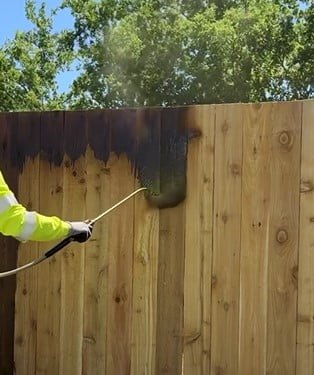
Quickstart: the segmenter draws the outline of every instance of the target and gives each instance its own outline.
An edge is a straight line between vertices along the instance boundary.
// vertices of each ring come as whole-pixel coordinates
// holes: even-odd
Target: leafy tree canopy
[[[33,26],[31,30],[25,32],[17,31],[13,39],[5,43],[0,49],[0,110],[5,111],[16,110],[31,110],[52,109],[61,108],[67,96],[58,94],[57,75],[63,70],[67,68],[74,57],[73,53],[70,49],[64,50],[62,46],[66,32],[53,33],[53,19],[55,10],[48,14],[44,3],[37,9],[33,0],[26,0],[25,11],[27,19],[32,22]]]
[[[33,0],[28,0],[26,4],[26,15],[35,27],[30,31],[18,34],[0,49],[0,95],[5,99],[1,102],[2,110],[57,108],[67,107],[80,108],[157,105],[177,105],[197,103],[211,103],[301,99],[314,97],[314,0],[303,2],[303,7],[298,0],[107,0],[64,0],[57,9],[48,14],[44,2],[37,10]],[[59,95],[56,76],[63,70],[67,69],[73,61],[79,64],[79,72],[68,93]],[[74,28],[57,33],[53,32],[53,21],[56,11],[69,8],[74,18]]]

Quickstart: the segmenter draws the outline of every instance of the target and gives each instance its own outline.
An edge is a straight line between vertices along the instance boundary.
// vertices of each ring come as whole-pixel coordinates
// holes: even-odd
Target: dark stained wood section
[[[9,278],[0,279],[0,296],[1,300],[0,305],[0,373],[4,375],[10,375],[13,373],[14,343],[14,323],[15,301],[15,296],[16,280],[14,276]],[[17,152],[16,147],[11,136],[12,131],[18,134],[18,115],[14,114],[8,115],[0,114],[0,168],[12,190],[16,192],[18,179],[18,173],[17,169],[14,165],[13,155]],[[6,270],[10,269],[15,267],[17,258],[17,241],[11,238],[0,236],[0,247],[1,251],[0,262],[0,272]]]
[[[111,155],[126,156],[132,172],[141,185],[150,188],[147,196],[152,204],[161,208],[176,206],[185,198],[187,145],[190,137],[200,132],[184,120],[189,108],[172,109],[146,108],[144,109],[125,109],[65,112],[61,111],[49,112],[4,113],[0,114],[0,169],[3,173],[7,182],[18,198],[18,180],[26,161],[38,157],[49,162],[51,168],[61,165],[66,156],[72,164],[86,153],[88,147],[92,150],[95,158],[107,164]],[[0,293],[1,297],[0,312],[0,374],[4,375],[13,373],[14,322],[16,278],[0,279]],[[17,263],[17,254],[18,244],[16,240],[0,236],[1,255],[0,262],[0,270],[4,271],[15,267]],[[175,307],[168,303],[169,309],[175,311]],[[177,281],[180,283],[181,275]]]

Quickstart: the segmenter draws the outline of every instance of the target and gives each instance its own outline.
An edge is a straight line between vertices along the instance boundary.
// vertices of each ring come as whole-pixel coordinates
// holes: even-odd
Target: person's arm
[[[29,212],[17,201],[13,193],[9,188],[5,181],[1,172],[0,173],[0,232],[5,235],[14,237],[20,241],[23,242],[30,240],[35,241],[44,241],[57,240],[65,237],[69,235],[73,232],[73,223],[66,222],[55,216],[50,217],[42,215],[36,212]],[[81,223],[80,229],[84,229],[84,224]]]

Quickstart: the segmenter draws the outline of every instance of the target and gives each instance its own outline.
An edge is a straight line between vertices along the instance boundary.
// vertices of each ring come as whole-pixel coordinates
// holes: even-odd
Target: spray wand
[[[70,243],[76,240],[76,236],[71,236],[66,238],[47,251],[40,257],[36,259],[31,262],[12,270],[0,273],[0,278],[8,277],[26,269],[34,266],[46,260],[58,252]],[[148,189],[143,187],[138,189],[105,211],[95,218],[91,220],[86,220],[87,223],[93,226],[97,222],[124,203],[137,194],[143,191]]]

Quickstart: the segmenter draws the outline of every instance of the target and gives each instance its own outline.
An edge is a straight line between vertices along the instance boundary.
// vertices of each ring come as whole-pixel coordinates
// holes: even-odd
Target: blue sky
[[[17,30],[29,30],[33,25],[26,19],[24,10],[25,0],[1,0],[0,25],[0,45],[2,45],[6,40],[11,39]],[[68,10],[61,10],[55,18],[55,31],[65,28],[73,26],[73,18]],[[61,91],[66,91],[73,79],[78,74],[73,68],[73,71],[63,73],[58,77],[59,89]],[[55,8],[61,4],[62,0],[46,0],[47,9]],[[36,0],[36,4],[41,4],[42,0]]]

